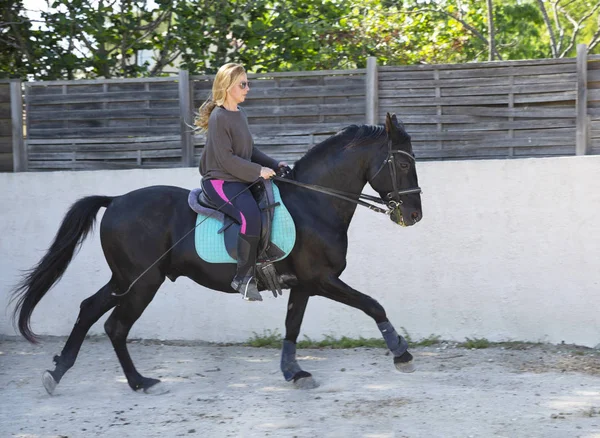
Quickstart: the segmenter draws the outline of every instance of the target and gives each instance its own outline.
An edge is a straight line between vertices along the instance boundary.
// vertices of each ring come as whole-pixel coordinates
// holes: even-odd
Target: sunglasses
[[[241,83],[240,81],[240,85],[239,83],[241,89],[246,89],[250,85],[249,81],[242,81]]]

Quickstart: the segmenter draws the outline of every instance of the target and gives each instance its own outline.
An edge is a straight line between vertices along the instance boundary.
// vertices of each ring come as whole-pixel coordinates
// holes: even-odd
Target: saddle
[[[261,212],[262,225],[258,249],[257,263],[268,263],[283,259],[290,252],[289,241],[290,236],[295,241],[295,227],[287,210],[281,201],[277,187],[269,179],[257,183],[250,188],[252,194],[258,205]],[[200,215],[217,221],[219,228],[215,233],[223,236],[225,249],[231,260],[219,260],[219,257],[198,253],[204,260],[215,263],[224,262],[235,262],[237,258],[237,240],[241,225],[238,219],[230,216],[221,211],[217,211],[218,207],[205,193],[201,187],[191,191],[188,200],[190,207]],[[276,212],[279,220],[277,221],[278,229],[283,226],[283,232],[288,235],[283,243],[278,239],[273,239],[273,224]],[[290,234],[289,220],[292,223],[292,230]],[[214,231],[205,231],[204,234],[209,233],[214,234]],[[203,231],[197,229],[197,235]]]

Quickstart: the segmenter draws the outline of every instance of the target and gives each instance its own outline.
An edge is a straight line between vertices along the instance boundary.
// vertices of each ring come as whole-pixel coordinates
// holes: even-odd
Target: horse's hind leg
[[[283,343],[280,367],[286,381],[293,381],[296,387],[302,389],[311,389],[318,386],[311,374],[301,369],[296,360],[296,344],[302,322],[309,297],[309,291],[307,287],[298,286],[291,289],[288,304],[288,309],[285,323],[286,329],[286,334]]]
[[[136,369],[127,348],[126,341],[130,330],[134,324],[154,297],[158,289],[164,280],[164,276],[156,271],[150,271],[133,287],[127,295],[119,299],[119,303],[105,323],[105,330],[109,337],[127,379],[129,386],[134,390],[143,390],[148,393],[160,393],[164,390],[156,386],[161,380],[143,377]]]
[[[330,277],[324,283],[318,295],[320,295],[361,310],[374,319],[389,349],[394,355],[394,364],[399,371],[410,373],[416,371],[412,361],[413,357],[408,351],[408,344],[406,340],[398,334],[388,319],[385,310],[375,299],[352,288],[336,277]]]
[[[96,293],[82,302],[80,306],[80,311],[77,320],[67,341],[60,355],[54,357],[55,369],[52,371],[47,370],[43,376],[43,383],[49,394],[52,394],[56,386],[60,381],[65,373],[73,366],[86,335],[93,324],[104,314],[109,310],[116,305],[116,298],[111,295],[113,290],[112,280]]]

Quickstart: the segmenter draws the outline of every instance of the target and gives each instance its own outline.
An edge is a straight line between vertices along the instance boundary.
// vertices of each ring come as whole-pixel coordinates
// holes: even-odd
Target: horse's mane
[[[320,160],[324,153],[330,153],[339,149],[347,149],[360,147],[367,144],[371,144],[375,141],[379,144],[383,143],[387,138],[387,133],[383,125],[350,125],[342,130],[316,145],[312,148],[301,158],[295,163],[294,168],[301,167],[316,160]]]

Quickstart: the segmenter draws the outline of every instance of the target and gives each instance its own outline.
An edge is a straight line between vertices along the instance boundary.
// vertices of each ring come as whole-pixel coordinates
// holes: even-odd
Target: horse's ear
[[[395,114],[391,114],[388,112],[386,116],[386,120],[385,124],[387,133],[389,134],[396,130],[397,123],[397,119]]]

